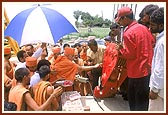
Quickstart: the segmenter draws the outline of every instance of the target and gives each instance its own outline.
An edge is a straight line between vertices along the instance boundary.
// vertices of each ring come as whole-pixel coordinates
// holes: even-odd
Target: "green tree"
[[[94,18],[94,26],[101,27],[102,27],[103,23],[103,18],[98,16],[97,14]]]
[[[78,11],[74,11],[74,15],[73,15],[76,20],[76,25],[78,28],[79,22],[78,22],[80,15],[81,17],[82,22],[83,20],[82,24],[86,27],[90,27],[89,28],[97,26],[95,27],[109,27],[111,23],[111,21],[107,19],[104,20],[103,18],[98,16],[99,15],[93,16],[91,16],[88,12],[84,12],[77,10]]]
[[[108,19],[105,19],[104,21],[104,25],[102,26],[107,27],[111,27],[109,26],[113,23]]]
[[[75,15],[73,15],[76,20],[75,24],[78,29],[79,23],[78,21],[80,16],[81,16],[82,12],[83,11],[76,10],[78,11],[74,11],[73,14]]]

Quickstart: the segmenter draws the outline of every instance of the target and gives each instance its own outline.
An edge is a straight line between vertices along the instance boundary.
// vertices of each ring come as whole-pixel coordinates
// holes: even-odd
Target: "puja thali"
[[[73,82],[69,80],[58,80],[60,81],[56,81],[56,84],[64,87],[68,87],[73,85]]]

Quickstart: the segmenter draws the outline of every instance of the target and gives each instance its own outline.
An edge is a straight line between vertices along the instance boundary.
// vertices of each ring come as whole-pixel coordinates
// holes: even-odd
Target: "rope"
[[[94,99],[97,103],[100,108],[104,111],[103,107],[98,103],[98,101],[94,95],[92,87],[90,82],[88,82],[90,86],[92,94]]]

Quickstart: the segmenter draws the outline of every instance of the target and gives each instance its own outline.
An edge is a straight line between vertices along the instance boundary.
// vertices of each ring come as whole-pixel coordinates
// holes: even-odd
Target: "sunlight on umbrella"
[[[10,36],[16,40],[20,46],[22,46],[31,43],[43,42],[48,43],[54,44],[62,37],[73,32],[78,32],[74,26],[61,14],[55,10],[50,8],[49,7],[51,5],[37,5],[25,10],[16,15],[9,24],[6,29],[4,33],[5,36]],[[49,6],[48,7],[44,7],[47,6]]]

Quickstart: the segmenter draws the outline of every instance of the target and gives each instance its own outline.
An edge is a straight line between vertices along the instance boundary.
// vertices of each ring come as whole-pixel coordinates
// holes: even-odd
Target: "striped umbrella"
[[[14,17],[9,24],[6,29],[4,33],[5,36],[10,36],[16,40],[20,46],[21,46],[32,43],[42,42],[54,44],[62,37],[73,32],[78,32],[74,26],[69,22],[67,18],[66,18],[61,14],[57,11],[53,9],[46,7],[44,6],[46,5],[36,5],[32,7],[21,12]]]

